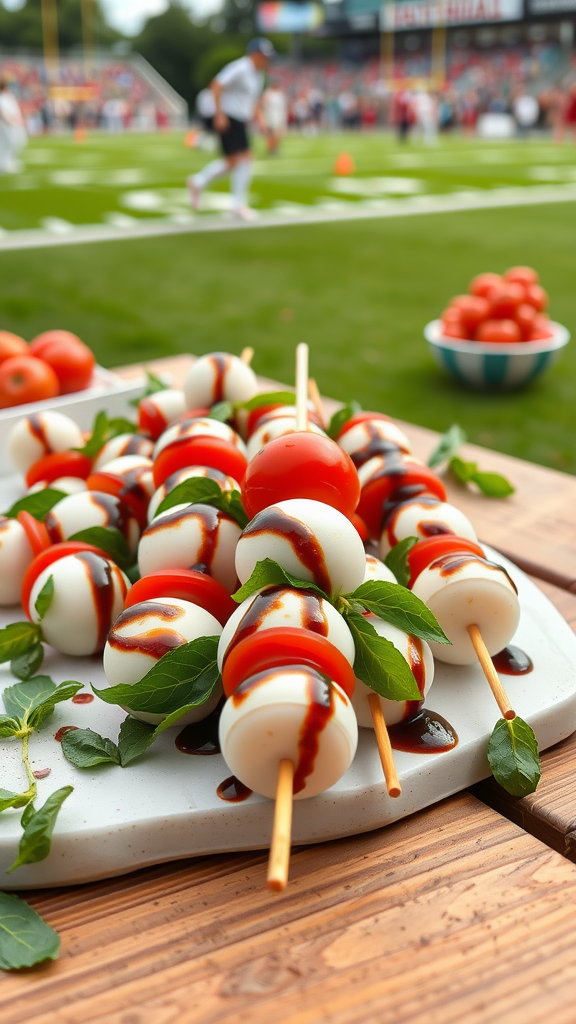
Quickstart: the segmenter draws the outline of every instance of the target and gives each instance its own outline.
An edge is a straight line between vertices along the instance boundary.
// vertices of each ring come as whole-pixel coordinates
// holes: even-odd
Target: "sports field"
[[[323,391],[338,398],[356,397],[365,405],[442,430],[457,419],[476,442],[576,473],[575,391],[576,358],[570,346],[555,369],[525,391],[505,396],[478,395],[463,390],[436,369],[422,338],[422,328],[479,270],[501,270],[513,263],[533,263],[551,296],[551,316],[576,331],[574,299],[576,206],[566,198],[576,197],[576,146],[556,147],[545,139],[526,143],[481,143],[466,139],[443,140],[431,151],[414,142],[403,148],[389,137],[352,135],[286,139],[281,157],[268,160],[259,149],[251,201],[260,209],[272,211],[283,225],[227,231],[227,183],[207,193],[206,212],[195,218],[189,211],[183,181],[211,155],[185,148],[181,135],[90,137],[81,144],[64,137],[36,140],[27,148],[24,173],[0,180],[0,326],[29,337],[50,326],[64,326],[82,335],[106,366],[183,351],[201,353],[217,347],[237,351],[249,343],[256,348],[255,369],[288,381],[293,375],[293,349],[299,339],[310,343],[313,370]],[[2,243],[14,233],[43,230],[55,240],[74,241],[78,225],[111,225],[117,240],[2,252]],[[135,222],[191,228],[191,233],[121,240]],[[333,173],[334,158],[344,150],[354,158],[355,174],[339,179]],[[488,191],[499,200],[533,204],[475,210]],[[455,206],[452,213],[427,213],[439,192]],[[335,219],[329,224],[298,223],[319,208]],[[344,220],[353,203],[370,219]],[[539,204],[539,188],[564,201]],[[221,230],[193,233],[196,224]]]

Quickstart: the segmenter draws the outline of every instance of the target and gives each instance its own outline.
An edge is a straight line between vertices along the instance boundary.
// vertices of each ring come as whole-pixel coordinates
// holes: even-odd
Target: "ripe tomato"
[[[350,698],[356,685],[353,668],[341,652],[324,637],[309,630],[295,627],[273,627],[250,635],[230,648],[224,659],[222,678],[224,692],[227,697],[231,696],[246,679],[259,672],[281,667],[306,665],[321,673],[339,685]]]
[[[443,325],[454,324],[461,326],[462,320],[460,309],[456,305],[451,305],[444,310],[440,318]]]
[[[34,402],[55,397],[59,392],[59,386],[58,379],[52,368],[42,360],[31,355],[12,356],[0,364],[0,408],[7,408],[25,403]]]
[[[496,285],[502,284],[503,278],[497,274],[488,272],[479,275],[474,278],[470,284],[469,289],[472,295],[486,298],[490,289]]]
[[[271,412],[281,407],[283,403],[271,403],[273,404],[262,405],[250,411],[247,415],[245,431],[247,439],[252,435],[259,424],[260,420]]]
[[[470,340],[470,336],[469,334],[460,320],[459,322],[449,323],[442,327],[442,337],[453,338],[461,340]]]
[[[179,569],[168,569],[153,572],[136,581],[125,598],[125,608],[146,601],[162,598],[176,598],[189,601],[205,609],[224,626],[238,606],[222,585],[215,579],[195,570]]]
[[[248,466],[242,486],[242,500],[248,516],[252,518],[260,511],[276,502],[293,498],[306,498],[324,502],[351,518],[356,508],[360,495],[360,485],[356,469],[349,455],[332,440],[326,437],[306,432],[297,432],[273,440],[257,453]]]
[[[476,330],[481,322],[487,318],[490,312],[490,308],[488,300],[480,296],[462,295],[453,299],[450,308],[455,310],[459,313],[461,322],[468,336],[473,337]],[[452,322],[456,323],[455,318]]]
[[[523,302],[516,310],[515,319],[519,326],[522,334],[523,340],[528,340],[534,326],[537,315],[536,311],[533,306]]]
[[[41,358],[52,367],[59,381],[60,390],[62,394],[74,393],[88,387],[91,381],[95,364],[95,357],[89,348],[79,340],[56,339],[43,343],[41,350]]]
[[[215,437],[200,436],[181,438],[166,446],[159,454],[154,463],[153,472],[156,489],[173,473],[180,469],[191,466],[200,465],[220,470],[241,483],[246,472],[247,460],[234,443]]]
[[[57,329],[53,329],[43,332],[35,337],[30,344],[30,351],[39,358],[43,358],[43,351],[45,347],[55,341],[64,341],[69,343],[84,344],[78,336],[66,330]]]
[[[554,331],[551,322],[547,316],[540,314],[536,314],[532,329],[528,340],[532,341],[549,339],[554,336]]]
[[[340,429],[337,435],[338,440],[348,431],[360,423],[373,420],[384,420],[392,423],[391,417],[381,413],[366,411],[359,411],[352,416]]]
[[[368,530],[366,525],[359,515],[356,513],[354,513],[351,520],[362,541],[365,542],[368,540]]]
[[[525,290],[521,285],[513,283],[503,283],[490,289],[487,296],[490,309],[489,315],[491,319],[501,320],[514,318],[518,306],[524,302]]]
[[[504,279],[509,282],[517,283],[526,287],[539,282],[539,275],[533,268],[526,266],[517,266],[508,269],[504,275]]]
[[[39,521],[24,509],[17,513],[17,519],[25,532],[33,553],[34,557],[49,547],[50,547],[52,542],[49,535],[48,530],[44,523]]]
[[[525,302],[533,306],[538,312],[542,312],[548,307],[549,299],[547,292],[538,284],[528,286],[525,290]]]
[[[48,549],[40,552],[28,568],[24,577],[22,588],[22,605],[26,616],[30,619],[29,606],[30,594],[37,578],[44,570],[59,559],[71,554],[84,551],[89,551],[107,558],[110,558],[104,551],[92,545],[78,541],[67,541],[51,545]]]
[[[45,481],[49,484],[61,477],[77,477],[85,480],[91,472],[92,463],[89,457],[80,452],[71,450],[62,452],[55,452],[44,456],[35,463],[26,474],[26,483],[29,488],[41,481]]]
[[[522,341],[520,328],[516,321],[509,319],[490,319],[481,324],[476,334],[476,340],[480,342],[503,344],[509,344]]]
[[[448,536],[444,535],[425,539],[417,542],[408,553],[408,562],[411,574],[408,586],[411,589],[415,581],[424,569],[438,558],[446,554],[461,552],[470,552],[485,558],[484,552],[480,546],[471,540],[454,536]]]
[[[407,496],[403,500],[426,493],[435,495],[446,502],[446,490],[440,478],[428,467],[409,462],[403,464],[403,460],[394,459],[389,462],[366,483],[362,490],[357,512],[367,526],[370,536],[377,540],[380,536],[385,501],[395,500],[396,492],[402,491]]]
[[[30,354],[29,346],[24,339],[10,332],[6,331],[0,330],[0,363],[13,356]]]

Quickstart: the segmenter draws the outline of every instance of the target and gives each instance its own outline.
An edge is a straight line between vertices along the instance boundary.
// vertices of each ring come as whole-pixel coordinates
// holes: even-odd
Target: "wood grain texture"
[[[576,867],[467,794],[461,794],[382,831],[295,851],[289,887],[281,897],[265,889],[265,856],[250,854],[175,863],[110,881],[63,891],[31,894],[30,900],[62,934],[62,953],[58,963],[0,978],[1,1024],[237,1024],[300,1024],[410,1021],[414,1024],[489,1024],[539,1021],[545,1013],[557,1024],[572,1024],[576,952],[573,941],[573,906],[576,899]]]

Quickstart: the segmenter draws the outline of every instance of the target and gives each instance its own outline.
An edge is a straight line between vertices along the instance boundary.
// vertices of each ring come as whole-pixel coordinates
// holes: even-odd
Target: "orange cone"
[[[196,144],[198,133],[194,130],[190,130],[185,137],[184,143],[187,148],[193,148]]]
[[[334,174],[340,176],[344,176],[352,174],[355,172],[355,165],[351,156],[347,153],[342,153],[338,155],[334,164]]]
[[[86,139],[86,129],[83,127],[79,127],[74,130],[73,136],[76,143],[84,143]]]

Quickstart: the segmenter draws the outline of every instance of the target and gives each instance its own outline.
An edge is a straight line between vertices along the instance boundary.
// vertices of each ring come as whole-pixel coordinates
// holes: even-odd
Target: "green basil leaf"
[[[257,563],[250,577],[232,596],[234,601],[241,603],[258,591],[269,586],[287,586],[312,592],[329,601],[328,596],[312,582],[300,580],[288,573],[285,569],[272,559],[267,558]]]
[[[41,675],[9,687],[4,690],[2,695],[6,711],[11,717],[25,723],[34,709],[40,706],[56,691],[56,687],[50,677]]]
[[[59,951],[60,940],[57,934],[30,905],[13,893],[0,892],[0,968],[4,970],[27,968],[47,959],[56,960]]]
[[[45,720],[51,716],[55,708],[56,704],[69,700],[83,687],[83,684],[71,681],[67,681],[60,684],[40,702],[36,702],[27,715],[27,722],[30,728],[37,729],[42,725]]]
[[[102,448],[108,436],[108,418],[106,412],[101,409],[96,415],[88,441],[80,448],[76,449],[89,458],[94,459]]]
[[[354,670],[357,677],[378,694],[391,700],[421,700],[422,696],[410,667],[405,659],[391,642],[377,634],[372,624],[360,614],[345,608],[344,617],[352,633],[356,652]]]
[[[121,725],[118,740],[118,746],[121,766],[125,767],[136,758],[143,754],[156,737],[156,731],[154,726],[128,715]]]
[[[20,823],[23,830],[26,828],[29,822],[36,812],[36,809],[33,801],[31,800],[26,806],[20,820]]]
[[[187,704],[177,709],[163,719],[154,729],[154,739],[164,731],[175,724],[187,713],[197,706],[196,704]]]
[[[42,664],[44,656],[44,649],[41,643],[35,643],[28,650],[12,659],[10,665],[11,672],[17,678],[24,680],[30,679],[40,668]]]
[[[141,576],[138,565],[135,564],[123,570],[129,581],[133,584],[139,580]]]
[[[249,400],[244,402],[234,403],[234,408],[244,410],[249,412],[267,405],[288,405],[295,404],[296,400],[295,392],[284,390],[279,391],[259,393]]]
[[[39,642],[42,638],[40,627],[36,624],[26,621],[12,623],[0,630],[0,664],[9,661],[25,652],[31,647]]]
[[[460,483],[465,484],[469,483],[472,479],[475,473],[478,471],[476,463],[466,461],[454,455],[449,462],[449,468]]]
[[[240,526],[242,530],[248,525],[249,518],[244,509],[241,498],[241,493],[235,489],[230,492],[223,492],[224,502],[224,509],[236,522]]]
[[[496,781],[511,795],[521,797],[535,791],[541,776],[541,766],[537,742],[533,730],[523,719],[517,717],[510,721],[501,718],[496,724],[489,741],[487,755],[491,770]]]
[[[65,786],[53,793],[46,801],[44,805],[29,818],[20,841],[18,856],[12,865],[6,871],[10,873],[22,865],[38,862],[45,859],[50,853],[52,836],[58,815],[63,803],[73,791],[73,786]]]
[[[428,459],[428,467],[434,468],[448,461],[454,457],[459,449],[466,441],[466,434],[458,424],[453,424],[444,434],[441,438]]]
[[[106,441],[125,433],[133,434],[138,434],[138,425],[134,422],[122,417],[114,417],[108,420],[108,428]]]
[[[209,415],[211,419],[217,420],[221,422],[225,422],[233,418],[234,410],[232,403],[228,401],[221,401],[211,406]]]
[[[158,661],[140,681],[134,684],[121,684],[100,690],[92,686],[95,693],[106,703],[127,706],[135,711],[142,711],[157,714],[170,714],[186,704],[198,705],[208,699],[219,678],[217,663],[218,636],[198,638],[166,653]]]
[[[137,407],[141,399],[145,398],[160,391],[163,391],[167,389],[168,385],[161,380],[160,378],[147,368],[146,369],[146,379],[143,393],[137,398],[131,399],[129,403],[131,405]]]
[[[36,599],[34,606],[40,620],[42,620],[52,604],[54,593],[54,578],[51,573],[48,577]]]
[[[418,541],[418,537],[408,537],[397,543],[388,553],[385,559],[385,564],[395,576],[398,583],[403,587],[407,588],[410,579],[411,573],[408,557],[409,552]]]
[[[477,471],[471,478],[471,482],[475,483],[483,494],[487,496],[499,498],[504,498],[509,496],[515,492],[514,486],[502,475],[492,472]]]
[[[328,435],[335,440],[345,423],[357,413],[361,411],[361,406],[357,401],[353,400],[344,405],[334,413],[330,420],[327,430]]]
[[[0,788],[0,813],[9,808],[20,808],[28,805],[33,795],[32,790],[17,794],[7,790]]]
[[[0,738],[7,738],[14,735],[20,731],[21,727],[21,723],[19,719],[15,719],[6,715],[0,715]]]
[[[127,541],[121,532],[116,528],[101,526],[95,526],[76,532],[68,540],[79,541],[99,547],[103,551],[121,568],[131,566],[134,562],[134,554],[130,551]]]
[[[76,729],[66,732],[62,737],[62,751],[66,759],[77,768],[90,768],[103,763],[120,764],[120,755],[117,745],[111,740],[102,736],[90,729]]]
[[[367,610],[402,630],[425,641],[434,641],[441,644],[451,644],[430,609],[411,591],[394,583],[380,580],[372,580],[364,583],[351,594],[347,595],[347,600],[359,603]]]
[[[11,508],[4,515],[9,518],[16,518],[20,511],[26,511],[39,521],[43,521],[50,510],[61,500],[66,497],[65,493],[59,490],[48,487],[39,491],[26,495],[13,504]]]
[[[243,530],[249,520],[242,505],[240,493],[235,490],[231,492],[223,491],[215,481],[204,477],[192,477],[179,484],[168,493],[159,506],[156,512],[156,516],[177,505],[188,504],[207,504],[231,516]]]

